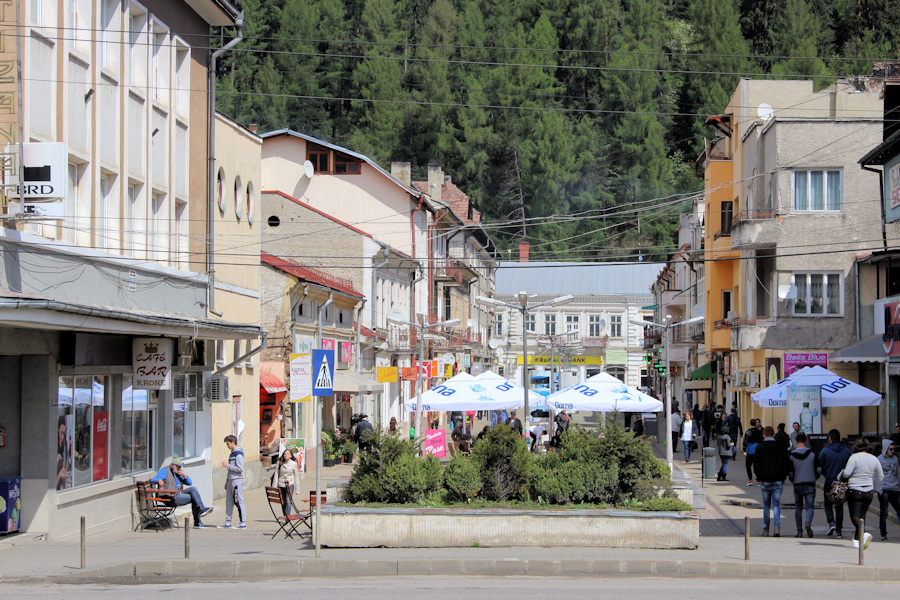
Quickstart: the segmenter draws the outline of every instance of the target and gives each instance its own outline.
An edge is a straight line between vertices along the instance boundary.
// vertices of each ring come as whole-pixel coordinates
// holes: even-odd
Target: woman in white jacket
[[[854,546],[859,547],[859,520],[865,516],[874,495],[874,490],[880,489],[884,476],[881,464],[877,458],[871,454],[872,446],[865,438],[860,437],[854,444],[852,449],[853,453],[841,474],[841,479],[848,482],[846,496],[850,517],[854,527]],[[863,546],[867,547],[873,536],[868,533],[864,533]]]
[[[293,502],[292,498],[295,488],[298,484],[299,469],[299,465],[291,449],[287,448],[279,459],[273,477],[274,483],[279,489],[281,493],[281,501],[284,515],[288,516],[292,513]]]

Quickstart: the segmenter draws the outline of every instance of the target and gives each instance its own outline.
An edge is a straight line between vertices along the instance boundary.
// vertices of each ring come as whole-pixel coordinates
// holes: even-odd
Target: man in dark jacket
[[[775,435],[775,440],[779,443],[783,445],[789,452],[792,447],[791,440],[789,435],[786,431],[786,427],[785,423],[779,423]]]
[[[733,447],[732,458],[736,457],[738,445],[737,446],[737,441],[744,433],[743,425],[739,416],[738,416],[736,408],[732,408],[729,415],[725,418],[725,424],[728,429],[730,438],[736,443]]]
[[[807,435],[800,430],[796,436],[796,449],[790,453],[791,469],[790,478],[793,483],[795,506],[795,518],[797,533],[795,537],[803,538],[803,517],[804,503],[806,508],[805,530],[809,538],[814,537],[811,525],[813,519],[816,488],[815,483],[821,472],[821,466],[817,456],[807,446]]]
[[[712,413],[710,409],[710,405],[707,403],[701,412],[700,427],[702,431],[702,437],[703,447],[708,447],[710,440],[710,433],[712,425]]]
[[[763,431],[763,440],[757,448],[754,457],[754,467],[757,479],[761,482],[763,506],[763,529],[762,536],[768,537],[770,528],[770,511],[774,506],[774,524],[773,537],[780,537],[780,501],[784,483],[790,471],[789,453],[786,446],[776,441],[774,429],[770,426],[766,426]]]
[[[512,427],[520,436],[523,434],[523,428],[522,423],[517,417],[516,411],[511,411],[510,416],[506,423]]]
[[[746,462],[746,469],[748,480],[748,486],[753,485],[753,467],[755,452],[758,445],[762,440],[762,434],[759,425],[759,419],[750,419],[750,427],[744,434],[742,445],[742,449]]]
[[[368,415],[362,415],[361,420],[356,424],[355,440],[360,450],[368,450],[370,446],[370,438],[374,433],[374,427],[368,420]]]
[[[822,473],[824,477],[824,488],[826,492],[830,491],[834,482],[839,478],[851,455],[850,451],[841,441],[841,435],[837,429],[833,429],[828,432],[828,445],[821,451],[819,458],[822,468]],[[828,536],[834,535],[838,538],[842,538],[843,510],[843,504],[833,504],[826,494],[824,502],[825,514],[829,524]]]

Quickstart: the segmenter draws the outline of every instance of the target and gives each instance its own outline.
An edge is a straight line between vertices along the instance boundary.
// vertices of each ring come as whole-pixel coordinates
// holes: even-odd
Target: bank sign
[[[553,364],[558,365],[567,362],[570,366],[591,365],[604,365],[604,356],[574,356],[567,359],[560,357],[555,357]],[[538,356],[528,355],[528,365],[551,365],[551,356],[542,355]],[[517,355],[517,365],[523,365],[523,355]]]
[[[134,338],[133,343],[133,365],[134,375],[133,388],[147,390],[168,390],[172,388],[172,379],[171,375],[173,359],[173,340],[166,338]]]
[[[66,147],[65,143],[24,143],[23,173],[24,181],[19,183],[18,161],[16,160],[9,179],[12,185],[7,193],[10,198],[20,199],[24,202],[23,211],[34,216],[55,219],[65,218],[65,205],[67,186],[66,178],[68,165]],[[10,144],[6,146],[6,153],[19,155],[19,144]]]

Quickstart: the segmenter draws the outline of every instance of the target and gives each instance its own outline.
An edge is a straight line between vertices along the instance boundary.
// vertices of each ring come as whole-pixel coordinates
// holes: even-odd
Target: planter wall
[[[699,515],[691,512],[640,512],[617,510],[542,510],[466,509],[369,508],[350,506],[325,506],[320,517],[319,532],[321,544],[330,547],[446,547],[553,546],[561,546],[675,549],[696,549],[699,544]]]

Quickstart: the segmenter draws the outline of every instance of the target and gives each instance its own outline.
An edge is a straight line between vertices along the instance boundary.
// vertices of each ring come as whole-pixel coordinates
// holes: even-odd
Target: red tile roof
[[[306,281],[318,284],[342,293],[359,298],[364,298],[363,294],[355,290],[350,280],[333,276],[314,268],[304,266],[292,260],[278,257],[262,251],[261,256],[262,262]]]
[[[472,215],[469,219],[470,203],[469,196],[464,193],[456,186],[452,182],[445,179],[441,187],[441,200],[449,205],[452,212],[461,220],[470,224],[480,224],[481,220],[479,211],[471,208]],[[430,184],[426,181],[414,181],[412,186],[426,194]]]

